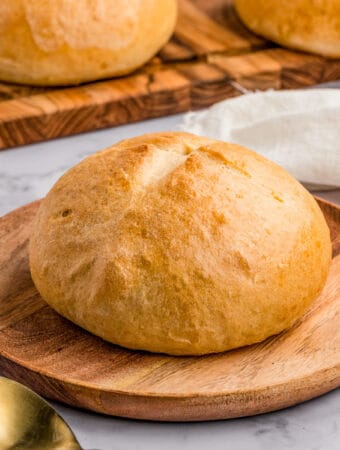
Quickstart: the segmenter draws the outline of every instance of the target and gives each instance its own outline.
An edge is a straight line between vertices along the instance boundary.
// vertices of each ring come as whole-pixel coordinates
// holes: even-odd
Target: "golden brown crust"
[[[174,29],[177,11],[177,0],[84,0],[80,2],[71,0],[0,0],[0,79],[11,82],[44,85],[57,85],[74,84],[129,73],[149,60],[168,40]]]
[[[319,54],[327,57],[336,58],[340,57],[340,0],[320,0],[316,1],[308,0],[235,0],[236,9],[241,19],[252,31],[284,46]]]
[[[61,314],[95,334],[111,342],[131,348],[176,354],[200,354],[222,351],[260,341],[289,327],[310,305],[324,285],[330,264],[331,246],[328,227],[316,202],[306,190],[280,167],[253,152],[238,146],[184,133],[161,133],[146,135],[124,141],[86,159],[62,176],[44,200],[36,217],[30,244],[30,265],[33,279],[43,298]]]

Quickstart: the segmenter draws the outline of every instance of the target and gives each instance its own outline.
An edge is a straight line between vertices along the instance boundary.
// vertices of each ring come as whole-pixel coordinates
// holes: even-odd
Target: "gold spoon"
[[[0,450],[26,450],[30,449],[39,450],[82,450],[76,438],[70,428],[65,422],[49,404],[39,396],[29,389],[18,383],[0,376]]]

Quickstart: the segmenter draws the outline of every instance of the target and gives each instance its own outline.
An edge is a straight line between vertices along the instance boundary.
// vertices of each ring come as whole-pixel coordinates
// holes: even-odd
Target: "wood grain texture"
[[[254,90],[296,88],[333,80],[340,79],[340,60],[330,60],[320,57],[283,49],[251,33],[242,25],[235,12],[232,0],[179,0],[179,18],[173,38],[145,67],[127,77],[85,84],[77,87],[61,88],[49,88],[22,86],[0,83],[0,150],[25,144],[83,132],[206,107],[220,100],[242,94],[243,88]]]
[[[178,357],[127,350],[107,343],[74,325],[54,312],[40,297],[32,283],[28,265],[27,245],[31,229],[31,223],[40,202],[32,203],[11,213],[0,220],[0,372],[27,385],[46,397],[64,402],[71,405],[113,415],[143,419],[177,421],[222,419],[256,414],[283,408],[320,395],[340,385],[340,208],[322,200],[318,200],[331,229],[333,248],[333,260],[327,284],[323,292],[302,319],[290,330],[256,345],[224,353],[199,357]]]

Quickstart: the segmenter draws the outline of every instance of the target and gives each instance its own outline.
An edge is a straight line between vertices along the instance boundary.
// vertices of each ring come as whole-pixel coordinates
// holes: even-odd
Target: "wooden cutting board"
[[[333,248],[333,261],[327,284],[323,292],[303,318],[290,330],[259,344],[220,354],[198,357],[178,357],[128,350],[109,344],[79,328],[57,314],[41,299],[31,280],[28,263],[27,245],[31,229],[31,223],[40,202],[35,202],[19,209],[0,219],[0,373],[23,383],[44,396],[75,406],[113,415],[142,419],[178,421],[222,419],[256,414],[283,408],[318,396],[340,385],[340,207],[318,200],[331,229]]]
[[[283,49],[247,31],[235,13],[232,0],[179,0],[179,17],[173,39],[143,68],[129,76],[67,88],[45,88],[22,86],[0,83],[0,150],[6,148],[72,134],[205,107],[223,99],[241,94],[245,89],[290,89],[340,79],[340,60],[330,60],[320,57]]]

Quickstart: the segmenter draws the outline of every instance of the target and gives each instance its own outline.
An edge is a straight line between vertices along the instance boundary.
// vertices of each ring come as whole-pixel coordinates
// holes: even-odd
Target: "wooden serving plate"
[[[241,94],[245,89],[256,90],[296,88],[340,79],[340,60],[331,60],[323,57],[285,49],[257,36],[246,29],[238,18],[233,5],[233,0],[178,0],[179,14],[174,35],[157,56],[141,69],[125,77],[89,83],[74,87],[47,88],[15,85],[7,83],[0,83],[0,150],[2,149],[82,132],[205,107],[223,99]]]
[[[340,208],[322,200],[318,200],[331,229],[333,248],[333,261],[327,284],[323,292],[303,318],[290,330],[259,344],[220,354],[200,357],[174,357],[137,351],[130,351],[107,343],[79,328],[57,314],[41,299],[31,280],[28,263],[27,247],[32,221],[39,204],[35,202],[12,212],[0,220],[0,373],[23,383],[44,396],[75,406],[113,415],[142,419],[181,421],[222,419],[262,413],[290,406],[322,394],[340,385]]]

